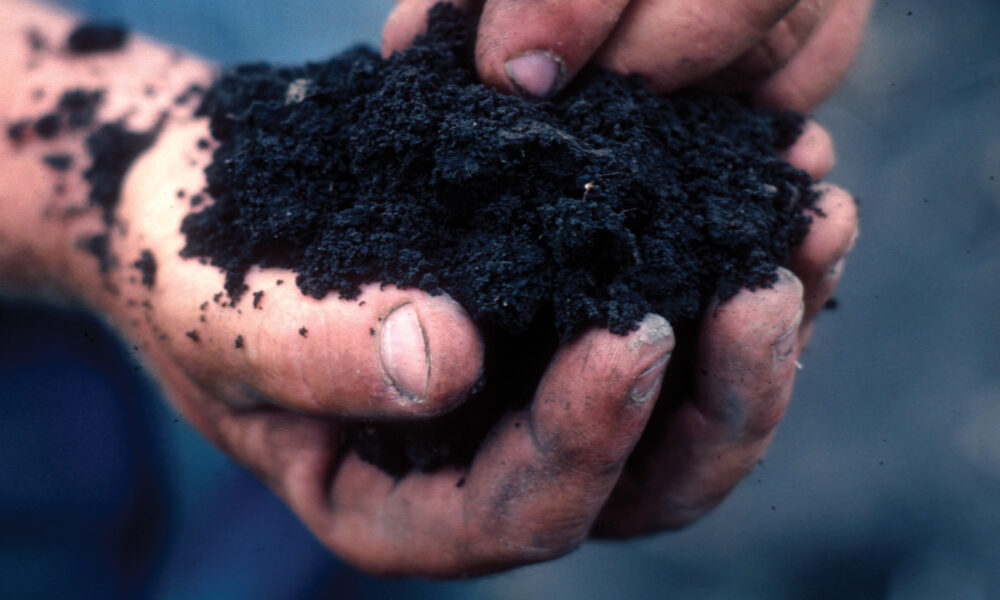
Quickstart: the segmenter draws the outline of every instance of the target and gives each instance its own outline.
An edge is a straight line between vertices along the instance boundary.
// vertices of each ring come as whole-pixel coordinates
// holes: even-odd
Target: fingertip
[[[843,270],[847,255],[853,247],[858,237],[858,209],[853,197],[845,190],[834,185],[822,184],[816,188],[820,195],[816,207],[820,213],[813,217],[808,235],[790,256],[790,266],[805,284],[806,312],[806,323],[812,320],[831,296]]]
[[[372,331],[377,338],[376,349],[381,375],[402,410],[415,416],[431,416],[441,414],[453,408],[464,399],[480,377],[483,363],[483,344],[474,325],[465,310],[455,301],[443,294],[434,296],[412,292],[403,302],[386,307]]]
[[[628,335],[619,335],[602,328],[594,328],[580,335],[557,353],[539,386],[532,408],[533,429],[542,446],[555,449],[557,454],[575,456],[589,464],[613,464],[624,458],[637,441],[658,397],[664,373],[675,344],[674,332],[669,323],[659,315],[649,314]]]
[[[787,269],[778,268],[776,282],[769,288],[742,291],[719,307],[704,324],[699,342],[698,410],[710,423],[714,423],[729,435],[751,439],[763,439],[774,429],[784,413],[791,391],[799,342],[798,332],[804,313],[802,282]]]
[[[482,375],[484,352],[484,346],[478,331],[467,312],[455,301],[448,296],[442,294],[430,297],[419,307],[429,353],[429,368],[427,384],[426,403],[423,411],[427,414],[438,414],[448,411],[464,400]]]
[[[742,290],[730,299],[715,305],[702,329],[700,345],[704,360],[713,365],[713,371],[721,372],[739,371],[741,363],[751,362],[758,365],[771,364],[776,355],[772,351],[790,331],[796,329],[802,317],[804,288],[800,279],[789,270],[779,266],[775,271],[776,281],[769,287]]]
[[[815,181],[826,177],[834,167],[836,159],[833,141],[828,131],[815,120],[809,119],[804,125],[800,136],[791,146],[780,153],[783,158],[793,166],[808,173]]]
[[[523,94],[537,98],[548,98],[556,94],[563,86],[568,78],[565,62],[556,54],[549,50],[532,50],[507,60],[504,64],[504,71],[509,81],[509,87]],[[502,82],[492,82],[500,87],[508,87]]]
[[[580,0],[573,2],[550,0],[523,2],[508,0],[486,0],[477,34],[476,61],[478,74],[485,84],[508,93],[516,93],[535,98],[548,98],[556,95],[595,53],[618,22],[628,0]]]

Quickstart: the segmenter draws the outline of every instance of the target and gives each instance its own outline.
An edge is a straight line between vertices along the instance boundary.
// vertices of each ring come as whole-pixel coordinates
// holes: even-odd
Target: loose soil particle
[[[140,253],[140,258],[133,263],[134,267],[140,270],[142,276],[141,283],[146,287],[150,289],[154,286],[157,267],[155,257],[149,249],[145,249]]]
[[[118,50],[123,46],[128,36],[128,30],[122,25],[118,23],[95,22],[82,22],[71,32],[67,40],[67,47],[70,52],[76,54],[88,54]]]
[[[62,128],[62,120],[60,115],[56,113],[50,113],[43,116],[36,121],[34,125],[35,131],[39,138],[47,140],[53,138],[58,135]]]
[[[62,172],[66,171],[71,168],[73,161],[73,155],[62,153],[54,153],[43,156],[43,162],[48,166],[54,170]]]
[[[358,47],[326,62],[289,67],[255,64],[230,69],[206,93],[198,113],[209,117],[217,147],[206,173],[211,203],[183,219],[184,257],[205,257],[226,272],[225,289],[235,303],[245,291],[244,275],[251,266],[293,268],[301,292],[320,298],[331,292],[353,299],[364,282],[383,282],[451,295],[465,307],[482,332],[487,349],[485,376],[466,405],[434,424],[358,426],[346,438],[368,459],[393,473],[468,461],[483,435],[503,411],[527,400],[557,345],[592,324],[625,334],[649,312],[658,312],[676,325],[697,321],[712,296],[730,297],[743,286],[767,286],[806,232],[815,200],[810,178],[776,156],[801,133],[801,116],[751,108],[739,100],[690,91],[667,97],[653,95],[636,79],[587,68],[556,100],[540,102],[496,93],[477,82],[473,60],[474,31],[457,10],[443,4],[433,8],[428,34],[406,51],[383,61],[371,50]]]

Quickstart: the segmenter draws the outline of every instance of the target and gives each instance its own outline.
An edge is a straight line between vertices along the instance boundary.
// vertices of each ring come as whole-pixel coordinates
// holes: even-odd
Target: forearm
[[[92,183],[86,175],[94,160],[86,140],[105,123],[117,123],[130,132],[150,132],[181,114],[188,116],[198,100],[195,96],[182,103],[177,100],[194,82],[203,85],[211,78],[211,66],[182,53],[130,33],[120,49],[78,54],[68,49],[67,38],[80,20],[52,7],[16,0],[3,0],[0,5],[6,17],[0,23],[0,240],[0,291],[94,302],[104,283],[99,237],[124,224],[115,222],[106,207],[110,199],[92,198]],[[67,107],[66,92],[74,92],[78,102]],[[91,105],[95,109],[92,119],[87,113]]]

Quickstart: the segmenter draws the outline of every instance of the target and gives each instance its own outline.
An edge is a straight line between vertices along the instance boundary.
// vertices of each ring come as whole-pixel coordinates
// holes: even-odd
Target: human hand
[[[223,275],[215,268],[178,256],[184,241],[178,226],[189,208],[187,199],[177,199],[177,190],[200,191],[207,152],[191,153],[207,130],[202,121],[175,124],[163,132],[155,148],[134,165],[124,187],[117,217],[129,226],[112,234],[113,251],[121,257],[137,257],[146,249],[157,257],[156,279],[151,289],[128,280],[129,273],[113,274],[121,296],[102,295],[104,308],[133,339],[173,402],[197,428],[268,484],[330,549],[369,572],[449,577],[484,573],[554,557],[582,542],[652,409],[674,337],[664,319],[650,315],[639,330],[625,337],[594,329],[560,350],[539,386],[533,406],[505,419],[493,429],[470,467],[409,474],[398,481],[340,445],[342,424],[355,419],[412,419],[429,417],[458,403],[478,376],[483,354],[476,332],[460,307],[445,297],[370,284],[356,300],[305,297],[294,285],[294,272],[255,269],[248,275],[249,296],[233,308],[211,300],[223,287]],[[385,364],[393,358],[402,364],[402,378]],[[255,309],[249,295],[265,291]],[[392,381],[420,394],[400,393]],[[409,330],[404,316],[418,319]]]
[[[482,81],[503,91],[546,97],[555,94],[590,60],[623,74],[640,74],[655,91],[666,92],[695,84],[719,91],[749,91],[758,104],[807,112],[827,96],[843,77],[856,52],[873,1],[867,0],[704,0],[689,2],[674,0],[546,0],[525,3],[513,0],[448,0],[463,9],[479,14],[476,62]],[[383,30],[383,55],[402,49],[425,30],[427,10],[439,0],[399,0]]]
[[[444,296],[431,297],[419,291],[367,286],[356,300],[305,297],[292,284],[294,272],[254,269],[246,279],[251,292],[265,291],[256,309],[249,298],[231,308],[211,300],[223,287],[223,275],[214,268],[181,257],[180,221],[189,209],[175,190],[201,190],[205,152],[190,166],[191,149],[207,133],[202,122],[194,121],[166,130],[155,149],[135,165],[126,184],[118,217],[130,227],[112,239],[116,254],[133,257],[149,247],[158,259],[154,288],[118,281],[127,292],[109,309],[133,334],[174,403],[203,433],[265,481],[330,549],[367,572],[449,577],[488,573],[565,554],[591,535],[630,535],[682,524],[715,505],[761,455],[788,400],[800,343],[839,275],[824,276],[849,245],[854,231],[853,203],[840,191],[827,192],[821,204],[828,216],[820,219],[791,263],[803,283],[787,272],[773,289],[743,292],[709,315],[695,348],[704,372],[689,396],[658,393],[675,342],[668,323],[652,314],[629,337],[589,330],[559,351],[539,385],[533,404],[497,423],[469,467],[410,474],[397,481],[340,444],[342,424],[357,419],[408,419],[432,417],[460,402],[479,374],[483,348],[462,309]],[[788,151],[790,160],[820,176],[833,158],[828,136],[812,124],[800,141]],[[646,424],[660,396],[665,404],[648,430]],[[401,361],[404,371],[385,366],[392,357]],[[636,443],[639,447],[623,476],[622,470]],[[418,319],[414,329],[404,327],[407,315]],[[691,368],[683,359],[673,373]]]
[[[668,324],[650,315],[639,330],[625,337],[594,329],[581,335],[555,355],[531,406],[496,425],[469,469],[447,469],[394,480],[339,443],[342,424],[355,419],[427,419],[460,403],[479,374],[483,351],[474,328],[454,301],[414,291],[367,286],[356,301],[306,298],[293,286],[294,272],[254,269],[247,277],[250,293],[262,291],[256,307],[249,296],[235,306],[223,306],[223,276],[214,268],[177,255],[184,242],[178,229],[192,195],[204,187],[202,171],[210,156],[197,142],[208,135],[204,121],[187,116],[172,100],[189,82],[207,83],[211,73],[201,62],[137,42],[122,53],[105,57],[97,64],[51,60],[7,93],[30,100],[37,85],[55,98],[64,86],[108,89],[100,120],[123,120],[143,130],[169,112],[156,143],[130,170],[109,231],[98,213],[77,210],[87,188],[77,168],[61,176],[65,188],[43,212],[35,198],[52,198],[52,175],[39,159],[55,149],[80,154],[82,131],[4,151],[6,163],[19,177],[6,183],[7,205],[19,217],[4,224],[0,255],[30,261],[113,322],[145,360],[173,403],[205,434],[268,484],[327,546],[351,562],[372,572],[446,577],[491,572],[564,554],[586,538],[616,484],[615,499],[625,494],[619,476],[655,405],[674,339]],[[73,240],[105,230],[110,234],[110,254],[118,258],[119,267],[100,274],[92,257],[74,246]],[[793,322],[791,294],[761,313],[761,332]],[[154,67],[162,74],[159,105],[151,102],[130,74]],[[148,287],[132,264],[148,251],[158,266]],[[823,163],[808,149],[808,135],[790,151],[796,164]],[[805,252],[800,275],[832,255]],[[22,117],[32,104],[27,101],[11,115]],[[728,311],[740,305],[742,294],[726,305]],[[19,249],[45,254],[36,260]],[[661,527],[658,521],[633,530]],[[698,349],[708,353],[714,338]],[[43,15],[29,22],[55,21]],[[648,440],[663,439],[658,429]]]
[[[851,196],[839,188],[821,183],[822,192],[808,237],[792,253],[788,270],[782,270],[774,287],[743,292],[709,309],[688,347],[680,347],[665,381],[658,407],[593,529],[594,536],[624,538],[684,526],[714,508],[761,459],[790,400],[799,354],[811,335],[816,317],[830,298],[843,272],[845,258],[857,239],[857,208]],[[785,153],[786,159],[818,180],[828,173],[833,163],[833,148],[828,134],[814,122],[809,122],[801,138]]]

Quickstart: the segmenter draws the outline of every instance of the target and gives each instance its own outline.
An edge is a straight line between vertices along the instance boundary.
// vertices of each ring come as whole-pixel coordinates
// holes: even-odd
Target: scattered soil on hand
[[[114,218],[114,212],[120,198],[121,187],[128,169],[139,155],[151,146],[159,133],[159,125],[146,132],[137,132],[129,130],[121,123],[105,123],[86,139],[86,146],[92,159],[91,165],[83,174],[90,185],[89,199],[90,203],[102,209],[105,222],[110,225]]]
[[[504,411],[527,402],[555,348],[590,324],[625,334],[649,312],[659,313],[676,325],[697,320],[713,296],[730,297],[742,287],[767,286],[807,231],[815,196],[808,175],[791,167],[776,155],[801,133],[801,116],[752,108],[738,99],[689,91],[664,98],[648,92],[638,80],[588,68],[552,102],[501,95],[477,82],[473,56],[474,30],[460,13],[445,4],[433,8],[428,34],[405,52],[382,61],[374,51],[359,47],[325,62],[289,67],[255,64],[230,69],[207,91],[198,113],[209,117],[218,144],[206,173],[211,202],[183,219],[184,256],[206,258],[226,272],[225,289],[235,304],[247,289],[244,278],[251,265],[294,269],[301,292],[320,298],[331,292],[353,299],[364,282],[382,282],[449,294],[464,306],[483,333],[487,351],[484,377],[463,407],[432,424],[357,426],[346,438],[363,456],[395,474],[468,461],[482,437]]]
[[[33,128],[37,136],[44,140],[52,139],[62,132],[64,128],[71,130],[77,130],[89,127],[93,124],[98,109],[103,99],[104,91],[100,89],[90,90],[75,88],[64,92],[54,110],[45,114],[33,121],[29,119],[16,122],[8,127],[7,132],[9,139],[17,144],[24,141],[29,128]]]
[[[134,267],[140,270],[142,276],[141,283],[150,290],[155,284],[155,278],[157,267],[155,257],[149,249],[145,249],[140,253],[140,258],[133,263]]]
[[[109,23],[92,21],[79,24],[69,35],[67,41],[67,49],[74,54],[88,54],[118,50],[123,46],[128,36],[128,31],[121,23]]]

